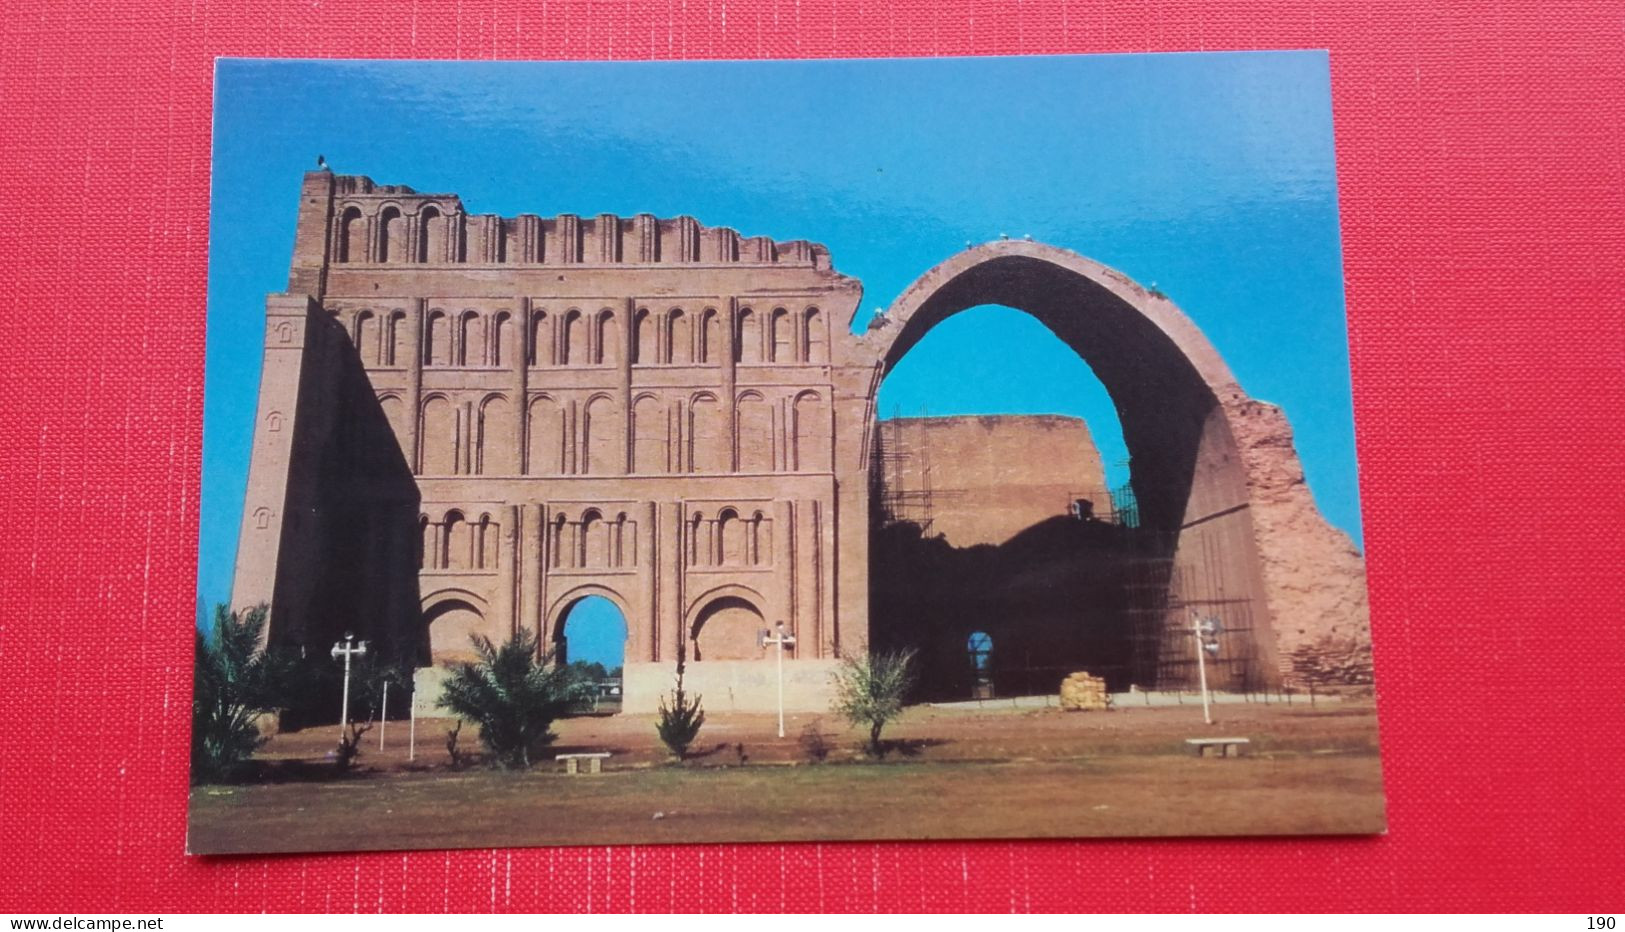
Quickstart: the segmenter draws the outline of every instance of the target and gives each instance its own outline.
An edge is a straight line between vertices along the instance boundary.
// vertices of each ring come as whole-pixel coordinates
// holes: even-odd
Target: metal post
[[[409,761],[415,761],[415,719],[416,697],[414,688],[411,701],[409,703]]]
[[[366,642],[354,643],[354,635],[346,631],[343,643],[335,643],[330,655],[336,660],[342,657],[344,664],[344,670],[341,705],[340,739],[342,744],[349,723],[348,712],[348,697],[350,682],[352,657],[366,654]]]
[[[347,636],[346,641],[346,649],[344,653],[344,671],[341,706],[340,736],[342,741],[345,735],[345,731],[348,725],[348,697],[351,669],[351,653],[347,646],[351,638]]]
[[[777,648],[778,738],[785,738],[784,699],[783,666],[784,650],[787,645],[793,645],[797,642],[795,637],[786,633],[783,621],[775,624],[776,634],[764,629],[760,630],[759,645],[764,647],[770,643]]]
[[[1203,705],[1204,721],[1208,726],[1212,724],[1209,695],[1205,670],[1205,654],[1204,641],[1200,618],[1193,613],[1193,631],[1199,670],[1199,676]]]
[[[387,678],[383,682],[380,714],[379,743],[379,750],[383,752],[385,745],[385,733],[387,726],[387,699],[389,682]]]

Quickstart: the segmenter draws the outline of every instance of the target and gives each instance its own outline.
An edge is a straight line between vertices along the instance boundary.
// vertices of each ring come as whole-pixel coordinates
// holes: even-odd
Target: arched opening
[[[528,409],[526,473],[530,475],[551,476],[563,474],[564,437],[565,421],[562,406],[550,396],[543,395],[535,398]]]
[[[610,552],[611,536],[610,529],[600,512],[595,509],[590,509],[584,513],[580,522],[579,543],[576,565],[580,567],[597,568],[605,568],[610,566]]]
[[[721,342],[722,333],[718,321],[719,316],[716,308],[705,308],[701,317],[698,345],[698,363],[715,365],[723,361]]]
[[[761,612],[751,602],[740,596],[725,595],[714,599],[705,605],[696,616],[690,631],[690,657],[696,661],[745,660],[758,659],[763,655],[758,639],[761,630],[767,627]]]
[[[614,402],[606,396],[598,396],[589,400],[585,406],[582,421],[584,459],[581,473],[591,475],[611,475],[620,471],[620,462],[624,457],[624,436],[621,430]]]
[[[792,425],[789,434],[792,446],[789,467],[792,471],[811,472],[829,471],[832,467],[830,452],[832,439],[832,430],[829,407],[819,392],[808,390],[796,395],[791,408]]]
[[[437,263],[446,261],[448,257],[447,242],[447,222],[439,210],[433,206],[427,206],[422,209],[419,216],[419,236],[417,261],[423,263]]]
[[[384,336],[384,356],[383,365],[394,367],[403,365],[409,360],[408,347],[408,334],[405,311],[397,310],[391,313],[388,319],[388,329]]]
[[[474,635],[485,634],[483,613],[472,602],[464,599],[452,598],[437,602],[424,612],[423,623],[428,635],[429,659],[434,666],[478,660],[478,656],[472,641]]]
[[[673,308],[667,315],[666,343],[667,363],[683,365],[690,363],[692,358],[692,335],[688,318],[681,309]]]
[[[378,258],[380,262],[400,261],[405,244],[406,223],[399,209],[392,205],[384,208],[379,215],[378,240]]]
[[[445,366],[450,364],[451,358],[450,336],[451,330],[449,320],[444,312],[437,309],[430,312],[425,329],[422,354],[424,366]]]
[[[746,564],[746,528],[737,511],[731,508],[725,508],[719,514],[717,520],[717,539],[718,549],[716,563],[725,566],[738,566]]]
[[[1193,611],[1219,616],[1232,636],[1208,674],[1220,688],[1253,688],[1278,682],[1246,472],[1230,423],[1246,399],[1211,346],[1171,303],[1092,261],[1039,243],[999,242],[962,252],[918,279],[869,337],[887,376],[876,407],[894,403],[916,361],[933,370],[930,415],[958,402],[954,393],[989,380],[966,376],[966,367],[996,365],[1001,387],[1015,399],[984,399],[979,417],[880,420],[872,434],[871,645],[917,648],[926,667],[925,694],[968,696],[975,687],[963,632],[978,631],[1000,646],[990,686],[1002,695],[1051,693],[1071,671],[1105,676],[1110,688],[1182,686],[1195,680],[1195,659],[1183,634]],[[1043,398],[1064,400],[1063,418],[1011,417],[1008,410],[1043,411],[1019,405],[1022,378],[1061,371],[1063,362],[1087,367],[1089,384],[1037,386]],[[1047,363],[1015,358],[999,341],[1025,326],[1048,333]],[[959,341],[969,355],[954,364],[932,344]],[[995,314],[1002,322],[967,339],[959,331]]]
[[[656,354],[657,350],[653,315],[646,309],[639,309],[635,316],[632,346],[632,363],[640,365],[652,364],[657,362]]]
[[[398,395],[390,394],[379,397],[379,406],[390,429],[392,444],[377,451],[380,461],[374,468],[387,468],[384,463],[410,463],[410,456],[400,445],[407,435],[407,427],[410,422],[409,414],[405,403]]]
[[[741,394],[736,404],[736,458],[738,471],[746,473],[772,472],[774,461],[773,424],[772,411],[761,394],[755,391],[748,391]]]
[[[551,322],[546,311],[534,311],[531,316],[528,329],[528,350],[527,361],[530,366],[547,366],[553,364],[553,346]]]
[[[450,475],[455,473],[458,440],[457,417],[454,406],[445,396],[435,395],[424,400],[419,425],[419,440],[421,451],[419,473],[423,475]]]
[[[352,206],[345,209],[341,215],[338,241],[337,262],[359,262],[365,260],[364,239],[365,223],[360,208]]]
[[[580,311],[573,309],[566,313],[563,322],[563,331],[558,361],[559,365],[581,365],[585,359],[586,352],[585,325]]]
[[[368,366],[377,362],[379,349],[378,342],[378,322],[372,311],[362,310],[355,317],[354,344],[363,365]]]
[[[493,366],[513,366],[513,328],[511,316],[506,310],[497,314],[493,320],[489,342],[489,364]]]
[[[494,395],[484,400],[479,413],[479,439],[475,451],[475,473],[483,475],[513,475],[519,472],[516,454],[516,424],[512,407],[505,397]]]
[[[643,395],[633,403],[632,448],[633,461],[630,471],[635,474],[655,474],[668,472],[667,411],[655,395]]]
[[[693,399],[690,406],[689,445],[689,471],[699,473],[717,473],[730,471],[731,466],[731,439],[728,435],[725,410],[714,396],[708,393],[699,393]]]
[[[625,662],[628,627],[623,613],[613,600],[600,595],[588,595],[573,602],[565,609],[556,625],[549,654],[552,662],[569,666],[583,685],[586,695],[581,712],[617,713],[620,707],[622,671]]]
[[[456,364],[460,366],[479,366],[484,364],[483,351],[484,344],[482,320],[478,312],[466,309],[459,319],[456,347]]]
[[[619,344],[619,331],[613,311],[604,308],[597,316],[594,338],[594,364],[615,366],[620,361]]]
[[[782,307],[773,309],[771,320],[771,327],[769,361],[776,363],[788,363],[796,361],[794,357],[794,334],[789,311]]]
[[[463,570],[474,568],[474,531],[460,511],[454,510],[447,513],[442,526],[440,550],[442,569]]]
[[[736,363],[745,364],[759,363],[762,358],[762,338],[760,321],[751,308],[740,308],[736,317],[734,355]]]
[[[828,337],[823,316],[817,308],[809,308],[804,313],[802,319],[802,333],[803,361],[814,364],[823,364],[828,362]]]
[[[498,567],[500,527],[493,520],[489,514],[483,514],[480,519],[474,543],[475,555],[472,566],[481,570],[494,570]]]

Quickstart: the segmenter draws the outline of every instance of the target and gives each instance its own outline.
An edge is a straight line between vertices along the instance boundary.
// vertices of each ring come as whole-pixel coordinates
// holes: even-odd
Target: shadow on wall
[[[952,546],[940,536],[926,536],[917,524],[902,522],[877,526],[871,541],[871,643],[877,650],[915,649],[919,666],[915,700],[942,701],[1056,693],[1065,676],[1082,670],[1105,678],[1111,691],[1125,691],[1132,685],[1151,688],[1167,677],[1161,656],[1169,622],[1167,543],[1158,532],[1084,517],[1058,516],[1036,523],[1001,545]],[[1248,656],[1243,650],[1213,662],[1212,677],[1247,681]]]
[[[918,656],[918,700],[954,700],[987,695],[976,688],[990,681],[993,695],[1030,695],[1054,692],[1067,674],[1086,669],[1126,684],[1133,679],[1134,644],[1120,562],[1139,545],[1138,530],[1098,521],[1058,516],[1029,527],[1003,544],[955,547],[939,536],[925,536],[918,524],[904,522],[877,527],[871,541],[871,646],[878,650],[914,649]]]
[[[301,598],[283,600],[280,590],[276,604],[292,609],[273,629],[276,643],[301,649],[311,665],[333,666],[328,650],[349,631],[368,642],[375,652],[373,666],[425,664],[428,656],[427,631],[420,623],[418,512],[420,496],[412,471],[353,345],[336,320],[320,319],[324,351],[309,360],[300,393],[301,414],[293,444],[293,461],[303,467],[291,473],[290,509],[305,526],[286,536],[279,565],[306,575]],[[338,678],[319,677],[320,686],[309,691],[306,701],[283,716],[287,726],[333,719],[338,705]]]

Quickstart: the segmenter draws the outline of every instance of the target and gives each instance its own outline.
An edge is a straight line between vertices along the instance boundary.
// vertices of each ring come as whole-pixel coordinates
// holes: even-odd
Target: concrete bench
[[[1197,757],[1209,756],[1209,751],[1213,752],[1212,756],[1229,757],[1239,757],[1242,745],[1250,744],[1250,739],[1242,737],[1231,737],[1227,738],[1200,738],[1186,739],[1186,744],[1192,747]]]
[[[555,759],[565,762],[567,774],[574,775],[579,773],[579,761],[584,760],[588,761],[588,772],[592,774],[601,773],[603,761],[612,755],[608,752],[597,752],[595,753],[578,753],[557,755]]]

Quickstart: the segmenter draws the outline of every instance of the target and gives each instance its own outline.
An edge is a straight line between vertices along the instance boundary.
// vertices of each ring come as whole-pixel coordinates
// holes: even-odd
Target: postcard
[[[573,63],[219,60],[216,75],[205,438],[189,839],[192,854],[753,841],[1381,833],[1385,823],[1352,419],[1327,54],[1303,52],[968,59]]]

